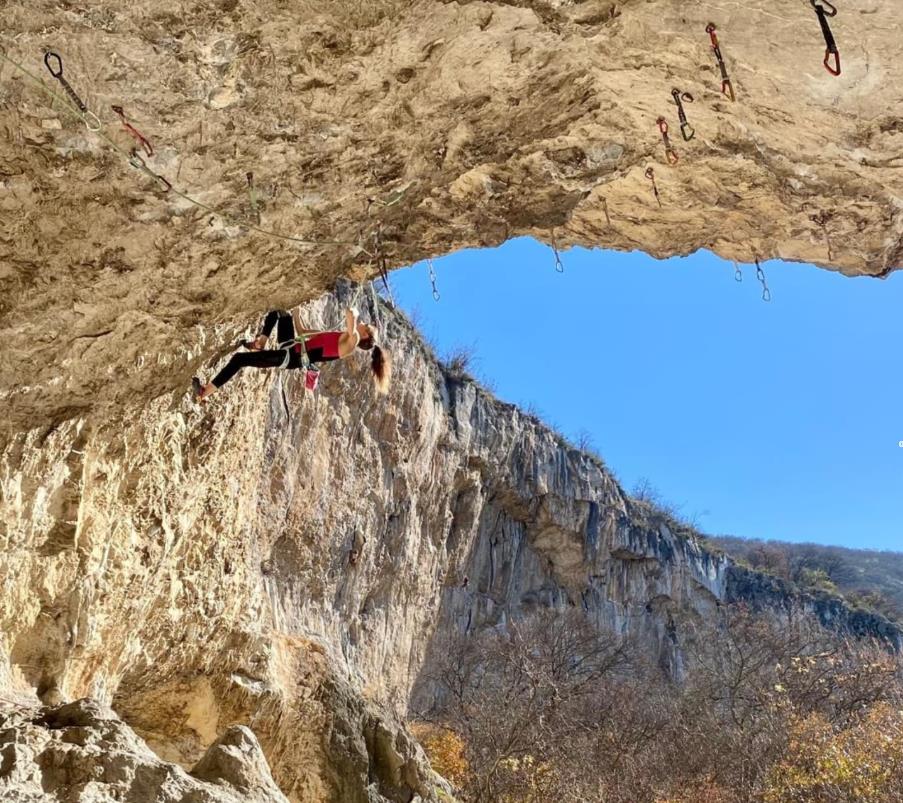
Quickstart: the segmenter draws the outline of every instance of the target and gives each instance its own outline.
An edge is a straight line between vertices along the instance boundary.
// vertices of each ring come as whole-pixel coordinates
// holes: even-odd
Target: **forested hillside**
[[[744,539],[731,536],[710,536],[708,541],[753,568],[767,572],[794,583],[804,589],[828,591],[840,594],[852,604],[875,610],[896,621],[903,621],[903,552],[852,549],[808,543],[793,543],[769,540]]]

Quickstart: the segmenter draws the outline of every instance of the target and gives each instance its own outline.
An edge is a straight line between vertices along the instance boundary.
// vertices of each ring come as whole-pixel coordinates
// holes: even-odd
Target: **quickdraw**
[[[691,103],[694,101],[693,95],[687,92],[681,92],[678,88],[673,88],[671,92],[678,109],[678,115],[680,123],[680,130],[684,141],[689,142],[695,135],[695,130],[688,122],[686,114],[683,105],[684,102]]]
[[[389,283],[386,257],[383,252],[382,243],[382,223],[379,223],[375,234],[375,246],[378,269],[387,293],[391,299],[392,293]]]
[[[756,266],[756,275],[763,288],[762,300],[769,303],[772,299],[770,290],[768,287],[764,271],[760,264],[759,260],[756,256],[755,260]]]
[[[655,178],[654,170],[651,166],[646,169],[645,173],[645,177],[651,182],[654,194],[660,208],[662,204],[660,197]]]
[[[810,220],[820,227],[823,233],[827,249],[828,259],[833,261],[833,251],[831,238],[828,232],[827,225],[833,216],[833,214],[825,211],[809,216]]]
[[[657,118],[657,124],[662,136],[663,140],[668,164],[673,165],[679,161],[679,156],[677,152],[671,144],[669,136],[669,129],[667,121],[664,117]]]
[[[742,271],[740,267],[736,261],[733,261],[734,271],[734,275],[735,281],[742,283],[743,279]]]
[[[138,143],[144,149],[147,156],[152,157],[154,153],[152,145],[148,139],[138,130],[127,121],[123,108],[117,105],[112,105],[110,109],[120,117],[123,127]]]
[[[132,149],[130,156],[129,161],[132,166],[141,171],[160,184],[161,184],[164,192],[168,192],[173,189],[172,184],[164,177],[150,170],[140,153],[136,149]]]
[[[429,276],[432,288],[432,294],[433,298],[437,303],[440,299],[440,295],[436,283],[436,276],[433,261],[430,257],[428,260],[428,266]]]
[[[88,130],[93,132],[100,131],[102,124],[95,114],[91,112],[74,90],[63,75],[63,63],[61,57],[53,51],[47,51],[44,56],[44,63],[50,73],[60,84],[73,103],[83,115],[83,120]],[[55,68],[51,63],[52,59],[57,63]]]
[[[556,272],[560,273],[564,273],[564,267],[557,246],[555,235],[553,230],[552,235],[552,241],[551,246],[555,259],[555,268]]]
[[[722,78],[722,94],[728,96],[733,103],[736,99],[731,79],[729,78],[724,60],[720,50],[720,47],[717,35],[717,29],[715,23],[709,23],[705,30],[710,35],[711,45],[719,66]]]
[[[809,0],[817,15],[826,44],[825,56],[823,62],[827,71],[834,76],[839,76],[841,72],[840,55],[827,18],[837,16],[837,8],[827,0]],[[835,66],[831,67],[830,60],[833,55]]]
[[[260,225],[261,221],[261,217],[257,203],[256,195],[253,184],[253,172],[246,172],[246,178],[251,209],[253,215],[257,224]]]

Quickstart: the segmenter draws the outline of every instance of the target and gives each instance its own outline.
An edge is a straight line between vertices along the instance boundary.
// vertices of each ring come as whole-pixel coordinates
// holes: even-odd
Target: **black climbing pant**
[[[233,354],[226,366],[220,371],[212,381],[213,385],[219,388],[235,376],[237,372],[245,367],[264,368],[287,368],[294,369],[302,367],[301,355],[290,347],[271,350],[240,352]],[[259,333],[269,337],[275,325],[277,332],[277,343],[291,344],[295,336],[293,321],[290,313],[276,309],[266,314]]]
[[[263,321],[261,326],[260,333],[268,338],[275,326],[277,330],[277,344],[286,344],[295,339],[295,332],[291,313],[283,310],[273,310],[268,312]]]

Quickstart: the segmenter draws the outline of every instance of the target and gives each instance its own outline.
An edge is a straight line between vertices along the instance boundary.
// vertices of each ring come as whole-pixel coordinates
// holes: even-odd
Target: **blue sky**
[[[644,477],[706,532],[903,551],[903,348],[903,275],[893,273],[888,280],[851,279],[804,264],[763,262],[773,301],[764,304],[753,266],[743,265],[743,283],[734,282],[733,266],[706,252],[659,262],[643,254],[574,249],[562,255],[565,273],[555,273],[552,250],[531,239],[518,239],[497,249],[459,252],[434,261],[441,301],[433,301],[426,263],[396,271],[391,278],[396,301],[414,318],[441,355],[461,345],[474,347],[476,375],[489,381],[498,397],[530,407],[571,438],[586,430],[603,458],[628,490]]]

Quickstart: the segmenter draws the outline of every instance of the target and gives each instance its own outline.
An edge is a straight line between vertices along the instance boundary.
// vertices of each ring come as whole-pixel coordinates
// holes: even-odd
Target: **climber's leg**
[[[294,341],[295,335],[295,331],[291,313],[283,311],[279,314],[277,325],[277,341],[280,345]]]
[[[222,369],[212,381],[212,385],[218,388],[227,382],[240,370],[245,367],[266,368],[279,368],[285,360],[285,350],[268,350],[256,352],[242,352],[233,354],[226,366]]]
[[[250,350],[258,351],[264,348],[273,329],[278,323],[277,336],[279,343],[283,341],[281,333],[283,329],[283,325],[282,321],[285,316],[289,316],[289,321],[291,321],[290,313],[280,310],[272,310],[267,313],[262,322],[260,330],[256,337],[251,341],[241,341],[240,345],[242,345]],[[292,333],[287,339],[294,339],[293,328]]]
[[[234,353],[229,361],[210,383],[202,385],[196,376],[193,381],[195,396],[201,401],[205,399],[217,389],[227,382],[240,370],[245,367],[264,368],[279,368],[285,363],[286,350],[271,350]]]

